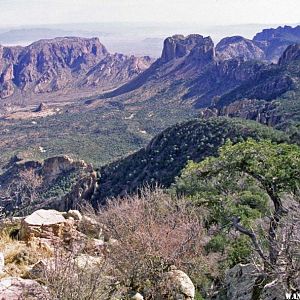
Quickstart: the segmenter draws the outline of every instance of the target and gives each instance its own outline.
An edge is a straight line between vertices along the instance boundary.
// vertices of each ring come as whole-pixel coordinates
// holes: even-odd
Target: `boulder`
[[[100,238],[102,235],[102,226],[96,220],[92,218],[87,216],[83,216],[78,225],[78,230],[83,233],[91,237]]]
[[[252,300],[253,289],[257,278],[257,271],[254,265],[250,264],[242,265],[244,264],[239,264],[228,270],[226,275],[225,280],[227,295],[228,299],[243,300]]]
[[[33,280],[27,279],[23,279],[16,277],[9,277],[0,281],[0,300],[19,300],[23,299],[38,300],[50,300],[50,297],[46,289],[37,282]]]
[[[140,293],[136,293],[135,295],[130,298],[133,300],[144,300],[144,298]]]
[[[77,210],[69,210],[66,215],[67,220],[68,218],[72,218],[77,221],[81,221],[82,220],[82,216],[80,212]]]
[[[66,220],[61,213],[55,210],[46,210],[42,209],[36,211],[24,219],[21,224],[20,235],[20,239],[26,241],[30,240],[33,237],[50,238],[53,236],[59,236],[63,225],[66,221]]]
[[[90,255],[84,254],[79,254],[75,259],[75,263],[78,268],[81,269],[85,270],[87,268],[93,268],[100,267],[103,263],[103,259],[99,257],[95,257]]]
[[[160,293],[162,297],[166,297],[163,299],[184,300],[193,300],[195,296],[195,288],[193,283],[186,273],[180,270],[174,269],[172,269],[172,270],[164,274],[161,285]]]

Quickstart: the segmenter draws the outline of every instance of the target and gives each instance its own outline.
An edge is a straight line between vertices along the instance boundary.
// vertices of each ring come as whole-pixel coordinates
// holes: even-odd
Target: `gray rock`
[[[0,300],[19,300],[23,299],[38,300],[50,300],[49,294],[46,289],[34,280],[27,279],[23,279],[16,277],[11,277],[0,280]]]
[[[30,226],[40,226],[44,225],[47,226],[56,224],[63,223],[67,220],[63,217],[61,213],[55,210],[46,210],[42,209],[36,211],[24,219],[24,223]]]
[[[255,284],[257,277],[257,271],[253,264],[248,264],[244,265],[242,264],[238,264],[228,271],[226,275],[225,281],[227,293],[227,299],[244,300],[251,300],[252,298],[253,288]]]
[[[70,218],[71,216],[74,220],[81,221],[82,219],[82,217],[81,213],[77,210],[69,210],[66,215],[66,218]]]

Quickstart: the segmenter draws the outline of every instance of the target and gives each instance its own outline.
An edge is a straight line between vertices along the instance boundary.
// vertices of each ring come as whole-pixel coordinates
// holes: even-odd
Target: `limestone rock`
[[[34,280],[17,278],[18,277],[9,277],[0,281],[0,300],[18,300],[22,299],[41,300],[50,300],[49,294],[46,289]]]
[[[90,255],[84,254],[80,254],[75,258],[75,262],[76,266],[80,269],[92,268],[99,267],[103,264],[103,259],[100,257],[95,257]]]
[[[27,217],[22,221],[20,232],[20,239],[27,241],[34,237],[43,237],[59,236],[63,225],[66,220],[59,211],[52,210],[45,210],[41,209],[36,211]]]
[[[165,299],[184,300],[193,300],[195,296],[195,288],[193,283],[186,273],[182,272],[184,271],[174,269],[164,274],[163,279],[161,285],[161,295],[168,298]]]
[[[65,219],[60,212],[53,210],[46,210],[42,209],[36,211],[24,219],[24,223],[25,223],[30,226],[47,226],[65,222]]]

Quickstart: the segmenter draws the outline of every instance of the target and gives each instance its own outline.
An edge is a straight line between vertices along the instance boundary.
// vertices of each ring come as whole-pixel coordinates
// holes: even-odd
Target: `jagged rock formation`
[[[86,199],[89,199],[97,187],[97,173],[93,171],[93,166],[82,161],[74,160],[67,156],[58,156],[49,158],[42,162],[34,161],[21,162],[19,161],[10,164],[8,169],[0,177],[0,184],[3,191],[7,191],[3,200],[0,196],[0,205],[7,214],[13,212],[16,214],[26,208],[28,211],[32,211],[38,207],[42,207],[53,208],[63,210],[68,210],[76,207]],[[24,184],[28,186],[28,191],[37,195],[36,203],[30,203],[30,207],[22,207],[25,205],[20,198],[11,188],[13,185],[15,190],[20,189]],[[31,195],[24,192],[25,199]]]
[[[212,99],[237,86],[243,81],[253,77],[262,66],[263,64],[259,62],[255,62],[246,65],[240,57],[228,60],[219,59],[215,54],[214,44],[211,38],[195,34],[185,37],[181,35],[176,35],[165,40],[161,57],[144,72],[131,81],[117,89],[111,92],[104,94],[104,98],[116,97],[131,92],[131,98],[135,98],[140,101],[140,93],[147,91],[146,97],[150,98],[163,92],[166,99],[179,98],[186,100],[194,100],[199,107],[210,105]]]
[[[287,26],[281,27],[281,26],[277,28],[265,29],[261,32],[255,35],[253,39],[254,42],[260,43],[260,47],[264,52],[267,60],[277,63],[280,57],[287,47],[291,44],[300,43],[300,26],[293,27]]]
[[[295,44],[287,47],[287,48],[281,57],[280,56],[279,63],[277,64],[282,65],[287,64],[294,61],[299,60],[300,60],[300,44]]]
[[[300,68],[299,53],[299,45],[290,45],[282,55],[277,65],[268,65],[263,68],[252,78],[244,82],[239,86],[222,96],[214,105],[219,108],[223,108],[238,100],[249,98],[247,99],[269,100],[270,101],[275,99],[288,91],[296,91],[298,88],[300,83],[299,72]]]
[[[26,47],[0,47],[0,98],[7,98],[13,95],[21,92],[26,95],[32,93],[49,93],[71,87],[76,88],[86,86],[95,86],[102,89],[117,86],[131,79],[149,67],[151,60],[149,57],[130,57],[120,54],[110,54],[97,38],[86,39],[88,38],[67,37],[65,38],[57,38],[49,40],[40,40]]]
[[[285,299],[285,293],[290,291],[284,287],[284,285],[276,280],[270,283],[263,284],[263,279],[262,274],[260,274],[253,264],[239,264],[228,270],[226,275],[225,282],[225,287],[227,299],[245,300],[260,299],[264,300],[277,299]],[[223,297],[217,298],[219,300]]]
[[[234,36],[232,37],[228,37],[223,39],[217,44],[216,48],[216,52],[218,57],[223,60],[227,60],[235,58],[240,58],[243,60],[265,60],[265,54],[263,50],[259,47],[258,43],[240,36]]]
[[[161,65],[162,64],[169,62],[169,61],[183,57],[187,56],[191,60],[195,59],[197,62],[202,61],[206,62],[211,61],[214,57],[214,46],[212,41],[209,37],[205,39],[203,36],[196,34],[185,37],[182,35],[175,35],[166,39],[164,42],[164,45],[160,61]]]

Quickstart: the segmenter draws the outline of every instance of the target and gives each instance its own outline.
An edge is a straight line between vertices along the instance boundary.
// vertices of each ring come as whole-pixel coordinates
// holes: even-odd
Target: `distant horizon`
[[[279,27],[290,26],[294,27],[296,26],[300,26],[300,19],[299,22],[279,23],[273,22],[275,23],[237,23],[223,24],[219,23],[211,24],[207,24],[192,22],[166,22],[168,21],[162,22],[154,22],[132,21],[125,21],[115,22],[111,21],[95,22],[84,22],[62,23],[45,23],[35,24],[13,25],[0,25],[0,30],[4,30],[27,29],[47,29],[47,28],[51,29],[55,28],[56,29],[61,29],[55,26],[61,27],[60,26],[86,26],[109,25],[113,25],[113,26],[122,24],[133,25],[147,26],[152,27],[150,26],[169,25],[174,25],[181,26],[179,25],[188,26],[201,26],[210,28],[217,27],[226,27],[249,26],[272,26]]]
[[[182,24],[186,23],[211,26],[215,25],[220,26],[246,24],[283,24],[288,23],[292,24],[300,22],[299,15],[300,5],[299,0],[285,0],[284,2],[280,0],[150,0],[90,0],[87,2],[82,0],[0,0],[0,27],[33,26],[65,24],[80,24],[105,22],[109,24],[119,22],[128,23],[175,23]]]
[[[256,34],[264,29],[274,28],[288,26],[294,27],[299,26],[300,23],[292,23],[254,24],[202,25],[190,22],[183,23],[165,22],[118,22],[114,23],[108,22],[99,22],[97,23],[92,22],[88,23],[56,24],[55,25],[45,24],[21,26],[0,28],[0,44],[4,46],[27,46],[38,40],[45,39],[52,39],[56,37],[68,37],[73,36],[90,38],[97,36],[110,52],[121,53],[132,55],[158,57],[160,57],[164,38],[177,34],[189,35],[190,34],[200,34],[204,36],[210,36],[216,45],[223,37],[236,36],[242,36],[251,40]]]

